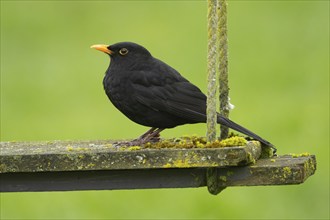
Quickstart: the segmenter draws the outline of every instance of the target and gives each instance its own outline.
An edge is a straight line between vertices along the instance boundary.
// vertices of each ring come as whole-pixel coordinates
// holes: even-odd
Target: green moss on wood
[[[274,156],[274,149],[268,146],[264,146],[263,144],[262,149],[261,158],[270,158]]]
[[[148,148],[160,149],[165,148],[181,148],[179,149],[186,148],[221,148],[225,147],[242,146],[246,145],[247,141],[243,137],[235,136],[222,140],[217,140],[213,142],[207,142],[206,137],[190,136],[184,136],[184,137],[172,139],[168,139],[164,140],[154,143],[148,143],[143,147]]]

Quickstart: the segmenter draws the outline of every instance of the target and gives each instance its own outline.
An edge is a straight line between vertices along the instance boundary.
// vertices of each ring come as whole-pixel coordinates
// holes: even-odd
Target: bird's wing
[[[165,112],[185,120],[189,123],[200,122],[206,122],[206,96],[201,92],[199,88],[192,84],[176,72],[171,72],[171,74],[165,74],[157,77],[151,73],[143,72],[140,76],[137,81],[133,81],[133,91],[132,96],[140,103],[156,111]],[[254,138],[267,145],[273,147],[272,144],[249,130],[234,122],[218,114],[217,118],[217,122],[228,127]]]
[[[140,72],[139,77],[135,77],[139,80],[133,80],[133,90],[132,95],[138,102],[155,110],[156,111],[165,112],[180,118],[185,119],[190,122],[206,122],[206,97],[199,88],[192,84],[176,72],[175,73],[172,68],[170,74],[166,73],[157,75],[149,72]]]

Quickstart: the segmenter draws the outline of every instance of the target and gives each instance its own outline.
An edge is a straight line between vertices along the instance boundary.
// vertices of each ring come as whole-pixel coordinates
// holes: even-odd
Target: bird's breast
[[[134,99],[133,96],[135,92],[132,86],[132,84],[129,73],[123,72],[114,72],[108,71],[105,77],[104,78],[103,83],[106,94],[115,107],[125,114],[125,115],[130,114],[135,111],[135,107],[136,108],[138,104],[137,100]]]
[[[116,102],[120,102],[125,98],[126,90],[126,84],[125,79],[124,79],[120,77],[116,77],[116,75],[114,75],[108,72],[105,76],[103,81],[104,89],[107,95],[111,101],[115,104]]]

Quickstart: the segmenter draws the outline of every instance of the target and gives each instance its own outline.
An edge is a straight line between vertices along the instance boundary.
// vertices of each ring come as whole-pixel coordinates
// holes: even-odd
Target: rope
[[[217,123],[216,100],[217,102],[216,96],[217,88],[216,83],[216,73],[219,72],[220,96],[220,114],[228,118],[229,110],[228,90],[227,49],[227,21],[226,0],[208,0],[208,16],[207,14],[208,22],[208,76],[207,109],[207,140],[211,142],[216,140],[216,127]],[[226,184],[219,178],[219,170],[216,168],[208,168],[206,174],[206,179],[208,190],[211,194],[216,195],[226,188]],[[228,128],[220,125],[221,133],[220,138],[223,139],[228,136]]]
[[[216,0],[208,0],[208,12],[207,16],[208,22],[208,58],[207,56],[208,64],[207,68],[208,72],[208,76],[207,97],[207,141],[211,142],[216,140],[216,127],[217,123],[216,102],[216,58],[217,60],[216,53],[216,35],[217,23],[216,4]]]
[[[229,102],[229,98],[228,75],[228,51],[227,28],[227,5],[226,0],[217,0],[217,15],[218,19],[217,28],[217,61],[218,61],[217,65],[219,73],[219,89],[220,111],[220,115],[224,116],[224,117],[228,118],[230,109]],[[224,139],[228,137],[229,130],[227,126],[220,125],[220,139]]]
[[[216,73],[219,72],[219,89],[220,111],[220,115],[228,118],[230,109],[229,98],[228,75],[228,56],[227,27],[227,5],[226,0],[208,0],[208,16],[207,14],[208,22],[208,83],[207,90],[208,88],[207,97],[207,140],[211,142],[216,140],[216,126],[217,122],[216,103],[216,94],[217,90],[216,85]],[[228,127],[220,125],[220,139],[224,139],[228,137],[229,130]]]

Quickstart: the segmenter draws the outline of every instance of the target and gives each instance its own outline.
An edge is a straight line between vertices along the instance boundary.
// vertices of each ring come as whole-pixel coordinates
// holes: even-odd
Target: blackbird
[[[104,78],[103,84],[106,94],[115,107],[131,120],[141,125],[152,127],[146,133],[133,141],[134,144],[143,144],[153,139],[158,138],[161,131],[167,128],[172,128],[183,124],[206,123],[206,96],[202,93],[200,89],[191,83],[170,66],[158,59],[152,56],[150,52],[142,46],[131,42],[121,42],[109,46],[98,44],[90,47],[103,52],[109,55],[111,61]],[[217,114],[217,122],[221,124],[253,138],[259,141],[263,144],[271,147],[275,149],[272,144],[249,130],[232,121],[227,118]]]

